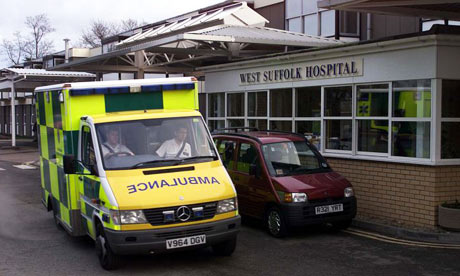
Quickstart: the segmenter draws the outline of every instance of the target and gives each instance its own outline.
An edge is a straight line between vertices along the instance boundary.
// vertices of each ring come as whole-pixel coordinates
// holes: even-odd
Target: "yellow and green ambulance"
[[[36,88],[37,119],[39,135],[42,196],[43,202],[48,211],[53,211],[56,224],[73,236],[88,235],[95,240],[97,254],[102,267],[109,269],[115,268],[122,254],[154,254],[208,246],[218,255],[231,255],[235,248],[237,235],[240,225],[235,188],[222,163],[198,108],[197,82],[194,77],[177,78],[71,83]]]

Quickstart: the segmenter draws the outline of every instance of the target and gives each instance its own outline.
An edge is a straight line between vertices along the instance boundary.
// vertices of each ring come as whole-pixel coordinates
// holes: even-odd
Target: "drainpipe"
[[[367,35],[367,40],[368,40],[372,39],[371,34],[372,36],[372,15],[369,13],[367,13],[367,29],[366,27]]]
[[[68,63],[69,61],[69,43],[70,39],[66,38],[64,39],[65,45],[65,63]]]

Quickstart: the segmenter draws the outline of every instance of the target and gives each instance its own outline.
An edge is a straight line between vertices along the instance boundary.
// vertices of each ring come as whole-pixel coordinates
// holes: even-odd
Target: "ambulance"
[[[235,188],[220,159],[209,132],[198,109],[197,81],[194,77],[177,78],[69,83],[40,87],[35,90],[40,153],[42,200],[47,210],[53,212],[55,222],[59,228],[63,228],[72,236],[89,236],[95,241],[97,256],[102,267],[108,270],[116,268],[122,254],[156,254],[211,246],[214,254],[228,256],[234,252],[240,225]]]

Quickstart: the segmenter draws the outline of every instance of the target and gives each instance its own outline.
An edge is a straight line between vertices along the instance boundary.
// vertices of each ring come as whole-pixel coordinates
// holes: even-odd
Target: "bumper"
[[[239,231],[242,219],[238,216],[233,218],[202,224],[188,226],[150,230],[132,231],[114,231],[109,229],[105,229],[105,234],[110,246],[114,253],[122,255],[133,254],[153,254],[165,252],[172,252],[179,251],[201,247],[206,247],[226,241],[236,237]],[[166,240],[199,235],[206,234],[206,244],[167,250],[166,247]]]
[[[345,198],[338,200],[331,200],[320,202],[315,202],[287,204],[281,204],[281,210],[289,226],[300,226],[318,224],[342,221],[353,219],[356,215],[357,208],[356,197],[351,197],[349,198]],[[315,207],[320,206],[329,205],[334,204],[343,204],[343,212],[322,214],[318,215],[315,214]]]

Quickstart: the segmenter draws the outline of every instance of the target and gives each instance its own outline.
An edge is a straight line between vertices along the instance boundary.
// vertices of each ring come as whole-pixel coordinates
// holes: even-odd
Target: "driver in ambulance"
[[[111,128],[108,130],[106,142],[102,144],[102,150],[104,159],[105,158],[109,158],[113,156],[124,156],[129,155],[133,156],[134,154],[129,148],[119,142],[119,133],[118,129],[114,128]]]

